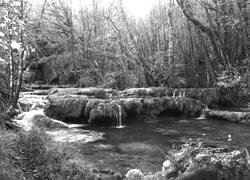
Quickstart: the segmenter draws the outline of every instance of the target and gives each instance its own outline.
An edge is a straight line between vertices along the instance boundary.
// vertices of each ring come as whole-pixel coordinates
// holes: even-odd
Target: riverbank
[[[172,91],[162,88],[134,88],[119,92],[114,90],[97,88],[85,88],[81,89],[71,88],[56,88],[46,90],[38,90],[31,92],[22,93],[19,101],[20,109],[24,111],[16,117],[16,121],[22,129],[10,138],[6,138],[9,132],[4,132],[2,137],[12,144],[12,142],[19,144],[19,140],[23,138],[22,142],[25,142],[27,148],[32,143],[27,141],[44,142],[45,149],[38,143],[40,149],[44,149],[49,151],[46,156],[52,151],[56,157],[63,160],[57,161],[63,165],[55,164],[57,171],[53,172],[54,165],[51,165],[52,169],[46,169],[38,173],[36,172],[42,168],[33,164],[36,169],[27,175],[34,176],[45,176],[44,173],[49,177],[51,173],[63,178],[67,177],[79,179],[93,178],[108,179],[124,179],[126,174],[128,180],[131,174],[131,169],[138,169],[143,179],[165,179],[166,174],[161,170],[163,162],[168,161],[163,166],[167,172],[174,168],[173,173],[170,173],[172,178],[179,179],[197,174],[197,172],[189,168],[180,172],[175,170],[186,165],[193,167],[194,163],[188,160],[184,162],[191,164],[182,164],[177,167],[175,162],[182,159],[165,159],[168,154],[174,148],[171,146],[177,146],[176,153],[182,152],[180,146],[187,143],[191,137],[195,142],[198,139],[205,144],[208,149],[206,157],[210,157],[212,152],[218,148],[218,144],[224,144],[224,151],[219,151],[215,158],[220,157],[228,157],[233,162],[241,161],[241,165],[237,164],[233,167],[238,173],[238,170],[244,174],[239,179],[246,180],[245,176],[248,172],[245,168],[247,157],[243,147],[250,146],[244,139],[247,139],[248,135],[247,127],[239,125],[225,126],[221,121],[191,118],[192,112],[198,112],[198,116],[207,109],[207,106],[197,98],[186,97],[186,91]],[[80,126],[67,124],[65,120],[69,120],[73,117],[79,122],[79,118],[84,118],[80,122],[87,124]],[[52,108],[56,116],[52,119],[44,114],[43,109],[47,113]],[[122,129],[118,129],[112,125],[119,125],[119,119],[128,126]],[[172,115],[184,115],[171,120],[171,116],[161,113],[167,110]],[[216,173],[221,172],[221,168],[214,171],[207,171],[212,173],[214,178]],[[233,166],[224,165],[224,174]],[[104,126],[96,126],[104,116]],[[24,159],[28,157],[21,153],[15,157]],[[201,171],[211,168],[198,163],[195,167],[201,165],[203,167]],[[197,156],[204,155],[204,149],[195,155]],[[45,159],[43,162],[49,166],[51,162]],[[111,126],[106,124],[111,117]],[[25,168],[23,171],[30,172],[31,170]],[[7,150],[10,146],[2,146]],[[217,163],[208,162],[213,166]],[[165,167],[166,164],[171,165],[171,167]],[[195,153],[198,148],[194,146]],[[228,140],[228,135],[233,139]],[[236,156],[230,156],[236,152]],[[88,116],[82,117],[87,113]],[[31,134],[36,132],[38,135]],[[38,137],[43,138],[37,140]],[[87,121],[90,119],[94,121]]]
[[[219,179],[226,178],[229,180],[248,180],[250,173],[247,161],[246,151],[242,148],[233,148],[225,146],[219,146],[213,147],[197,142],[188,141],[178,148],[173,148],[167,152],[161,161],[157,161],[159,168],[152,172],[142,168],[138,163],[142,165],[144,160],[140,159],[129,169],[124,169],[125,172],[123,173],[109,169],[109,164],[103,159],[99,159],[99,156],[92,156],[92,161],[86,158],[86,155],[91,153],[88,148],[79,149],[79,144],[75,142],[61,142],[55,141],[43,130],[38,128],[34,128],[27,131],[19,131],[15,132],[5,131],[1,131],[0,136],[0,161],[0,179],[9,180],[31,179],[49,179],[53,180],[66,179],[89,179],[112,180],[119,180],[123,179],[130,180],[163,180],[171,178],[177,180],[185,180],[191,177],[195,179],[210,177],[214,179]],[[148,157],[147,153],[151,151],[157,152],[157,148],[139,142],[131,144],[129,143],[119,146],[124,151],[135,151],[143,154],[145,161]],[[112,147],[104,146],[95,145],[96,152],[100,151],[107,155],[107,151],[113,152]],[[105,163],[100,167],[95,164],[96,161],[104,161]],[[123,163],[126,164],[129,159],[124,159]],[[116,163],[111,166],[116,166]],[[111,156],[106,158],[113,158]]]
[[[91,166],[91,162],[85,162],[74,145],[75,144],[69,143],[60,143],[53,141],[49,135],[42,129],[38,128],[34,128],[28,131],[24,131],[20,130],[14,132],[1,129],[0,132],[0,179],[5,180],[46,179],[50,180],[69,179],[95,179],[101,177],[103,179],[114,176],[120,177],[119,174],[114,175],[114,173],[110,172],[103,173],[98,171],[95,167]]]

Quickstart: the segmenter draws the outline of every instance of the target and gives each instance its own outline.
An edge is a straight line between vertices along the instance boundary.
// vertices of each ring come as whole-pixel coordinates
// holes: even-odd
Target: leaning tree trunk
[[[24,45],[24,38],[23,40],[24,33],[22,27],[20,30],[20,41],[22,45],[22,49],[20,53],[19,63],[18,70],[18,77],[16,86],[16,90],[12,101],[11,104],[14,108],[16,108],[19,97],[20,92],[21,90],[23,75],[23,68],[24,60],[26,59],[28,50],[25,50]],[[21,0],[20,18],[20,20],[23,20],[24,12],[24,7],[23,0]]]
[[[248,71],[247,73],[248,87],[248,92],[250,92],[250,69],[249,71],[250,67],[250,0],[248,0],[247,3],[247,27],[246,25],[247,31],[247,47],[246,54],[248,62],[248,69],[247,67]]]
[[[218,60],[218,63],[225,67],[227,64],[227,62],[220,51],[220,49],[218,44],[216,41],[215,33],[211,27],[204,24],[196,17],[195,16],[191,10],[191,8],[190,4],[188,0],[176,0],[181,9],[188,20],[189,20],[199,29],[205,34],[206,34],[209,39],[214,52],[217,60]]]

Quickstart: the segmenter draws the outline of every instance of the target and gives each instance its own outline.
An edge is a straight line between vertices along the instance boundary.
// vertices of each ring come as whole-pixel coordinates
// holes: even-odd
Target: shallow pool
[[[202,141],[208,144],[213,145],[221,144],[222,145],[230,145],[250,148],[250,125],[244,124],[238,124],[222,121],[202,119],[188,119],[184,117],[160,117],[156,119],[159,120],[152,123],[146,123],[138,120],[137,118],[131,119],[129,124],[124,128],[119,129],[114,127],[87,126],[82,128],[85,129],[92,130],[105,133],[105,140],[89,144],[79,144],[80,152],[88,162],[90,162],[101,170],[119,172],[123,174],[132,168],[136,168],[148,173],[149,172],[153,173],[160,170],[165,156],[165,152],[179,144],[185,143],[186,140],[191,139],[197,140],[198,138]]]

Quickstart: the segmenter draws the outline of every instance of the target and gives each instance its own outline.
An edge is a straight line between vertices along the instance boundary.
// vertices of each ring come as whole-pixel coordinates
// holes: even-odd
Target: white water
[[[185,97],[186,95],[185,89],[184,91],[179,91],[179,93],[178,97]]]
[[[27,131],[31,130],[33,126],[33,122],[32,122],[35,116],[38,115],[44,115],[43,110],[30,110],[32,111],[24,112],[23,112],[16,117],[17,118],[13,120],[26,131]]]
[[[122,128],[126,127],[122,125],[122,109],[121,105],[118,105],[118,110],[119,114],[118,112],[117,124],[116,128]]]
[[[177,96],[176,95],[177,89],[175,89],[173,93],[173,97]]]
[[[201,115],[199,116],[201,117],[196,118],[200,120],[206,119],[206,117],[205,113],[208,109],[207,105],[206,108],[203,110]]]
[[[183,96],[184,97],[186,97],[186,91],[184,89]]]

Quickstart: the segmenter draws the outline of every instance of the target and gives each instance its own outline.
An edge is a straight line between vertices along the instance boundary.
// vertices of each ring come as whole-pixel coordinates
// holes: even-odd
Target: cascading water
[[[186,97],[186,91],[184,89],[183,93],[183,97]]]
[[[176,95],[177,89],[175,89],[173,93],[173,97],[177,96]]]
[[[205,112],[208,111],[209,108],[206,106],[205,110],[204,108],[201,115],[200,116],[200,117],[196,118],[201,120],[206,119],[206,117]]]
[[[122,125],[122,106],[120,105],[118,105],[118,113],[117,124],[116,128],[123,128],[126,127]]]

